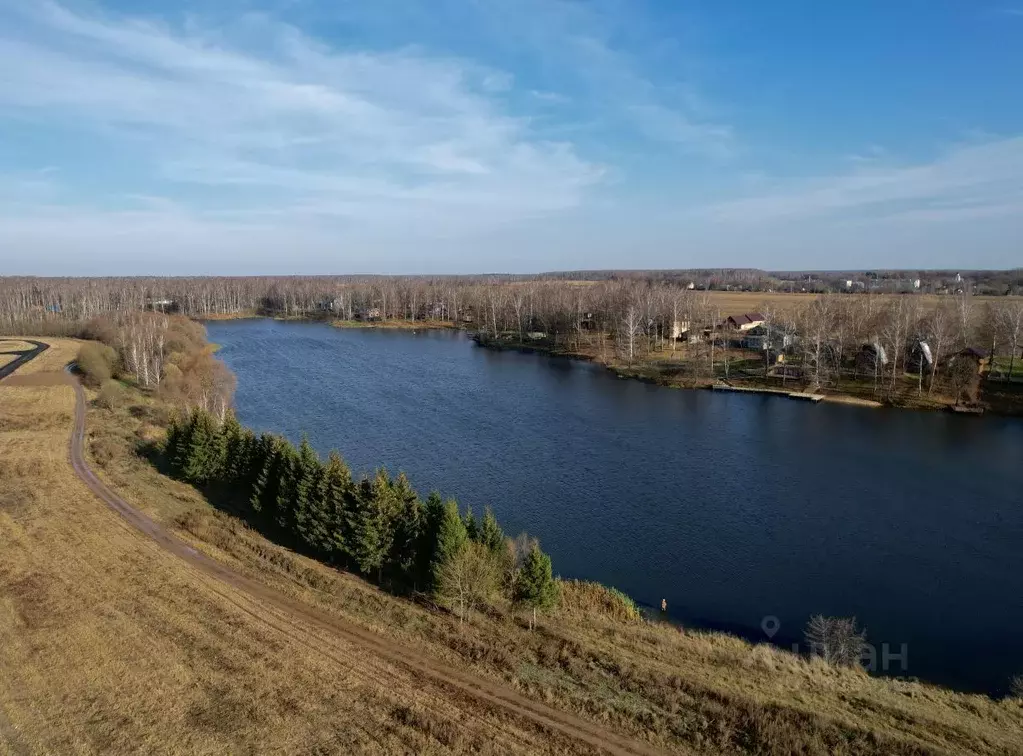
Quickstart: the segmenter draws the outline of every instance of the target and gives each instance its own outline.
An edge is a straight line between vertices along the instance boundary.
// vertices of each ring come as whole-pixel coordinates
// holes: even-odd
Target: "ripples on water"
[[[775,398],[679,391],[619,379],[600,368],[575,361],[476,348],[462,333],[332,329],[327,325],[257,320],[208,324],[209,336],[238,377],[237,409],[244,424],[299,440],[304,432],[322,454],[337,447],[355,470],[404,470],[423,495],[435,489],[477,509],[490,504],[508,531],[538,534],[561,575],[604,581],[653,606],[666,598],[672,618],[762,639],[761,619],[770,614],[782,622],[774,642],[798,642],[809,614],[857,615],[877,649],[908,647],[908,674],[965,688],[998,690],[1023,667],[1023,476],[1023,421],[803,403]]]

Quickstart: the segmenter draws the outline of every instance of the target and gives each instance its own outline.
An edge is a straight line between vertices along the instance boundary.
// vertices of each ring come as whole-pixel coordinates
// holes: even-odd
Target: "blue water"
[[[484,350],[458,333],[334,329],[326,325],[257,320],[208,324],[210,339],[223,347],[218,354],[238,375],[237,410],[244,424],[299,440],[304,433],[322,454],[337,447],[355,471],[404,470],[422,495],[435,489],[477,509],[491,504],[507,532],[527,531],[539,537],[561,575],[613,584],[647,605],[667,600],[672,619],[764,639],[763,620],[770,615],[781,622],[774,643],[798,642],[810,614],[857,616],[876,650],[879,672],[885,650],[896,655],[886,670],[972,690],[998,691],[1023,668],[1023,421],[803,403],[776,398],[675,390],[624,380],[586,363],[535,355]]]

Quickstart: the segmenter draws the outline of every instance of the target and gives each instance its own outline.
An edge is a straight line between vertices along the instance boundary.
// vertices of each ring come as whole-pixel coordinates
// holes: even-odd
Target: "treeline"
[[[297,448],[285,438],[270,434],[256,435],[229,413],[222,422],[210,412],[196,409],[177,418],[170,426],[162,453],[173,476],[206,489],[212,497],[224,499],[236,513],[276,541],[326,563],[368,576],[390,590],[401,593],[428,593],[458,611],[460,617],[501,597],[535,611],[553,608],[558,597],[549,556],[530,538],[507,539],[489,507],[480,518],[435,493],[421,500],[403,473],[393,478],[384,469],[358,481],[336,451],[324,463],[305,439]]]
[[[64,278],[0,277],[0,334],[33,323],[38,334],[57,335],[71,323],[81,323],[99,315],[149,310],[201,318],[246,313],[284,316],[353,318],[370,310],[378,310],[382,318],[462,320],[492,325],[499,308],[507,318],[518,300],[530,300],[529,292],[540,292],[550,306],[534,302],[533,313],[538,319],[554,324],[560,313],[574,316],[579,308],[598,314],[619,297],[619,291],[667,290],[692,287],[697,291],[790,291],[816,293],[843,290],[854,274],[833,274],[825,281],[822,274],[788,274],[742,269],[697,269],[670,271],[585,271],[526,276],[429,276],[407,277],[362,276],[161,278],[157,277]],[[964,291],[968,293],[1023,294],[1023,270],[971,273],[959,283],[953,273],[938,271],[932,273],[888,272],[858,278],[885,291],[899,291],[887,282],[922,280],[921,290]]]

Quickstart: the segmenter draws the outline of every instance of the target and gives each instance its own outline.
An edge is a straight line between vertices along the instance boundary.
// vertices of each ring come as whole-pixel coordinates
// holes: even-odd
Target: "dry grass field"
[[[768,308],[777,313],[788,313],[811,301],[820,295],[805,293],[765,292],[737,292],[712,291],[695,293],[701,296],[706,295],[714,307],[718,308],[724,317],[734,314],[761,311]],[[941,302],[953,303],[953,297],[928,294],[914,295],[924,308],[932,308]],[[980,307],[989,302],[995,303],[1005,301],[1006,297],[975,296],[972,301]],[[851,301],[856,301],[864,296],[856,294],[846,297]],[[891,298],[899,295],[882,294],[877,296],[884,298]]]
[[[0,385],[0,681],[0,752],[27,753],[447,753],[587,753],[593,750],[516,719],[282,613],[208,577],[132,530],[74,477],[66,457],[74,403],[71,387]],[[1023,702],[959,694],[917,683],[879,679],[718,634],[680,633],[672,627],[605,616],[580,587],[568,586],[565,607],[530,633],[524,619],[501,609],[477,616],[463,626],[447,613],[385,594],[361,579],[335,571],[274,545],[229,515],[216,510],[192,487],[170,480],[134,452],[137,442],[158,438],[169,408],[133,389],[119,408],[89,407],[89,458],[100,476],[127,501],[178,530],[195,548],[280,591],[454,668],[494,681],[669,752],[723,754],[1023,754]],[[36,369],[58,370],[78,348],[65,340],[40,357]]]

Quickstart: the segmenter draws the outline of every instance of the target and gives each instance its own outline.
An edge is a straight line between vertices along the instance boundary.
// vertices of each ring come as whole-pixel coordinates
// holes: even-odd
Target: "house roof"
[[[763,322],[765,318],[761,313],[746,313],[738,315],[728,316],[727,321],[735,324],[736,325],[742,325],[759,322]]]

